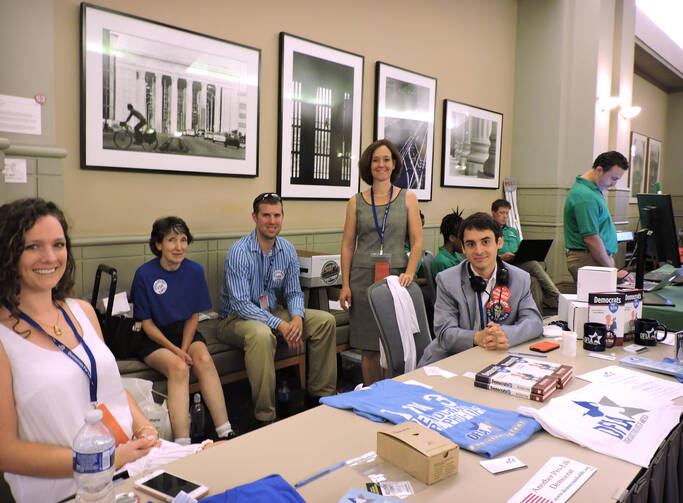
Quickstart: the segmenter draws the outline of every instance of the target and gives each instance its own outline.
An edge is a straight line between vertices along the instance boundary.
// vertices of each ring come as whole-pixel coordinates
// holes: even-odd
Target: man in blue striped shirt
[[[278,235],[282,227],[283,209],[279,194],[263,193],[254,200],[252,217],[256,225],[254,232],[236,241],[226,255],[224,266],[224,280],[221,291],[221,309],[217,337],[226,344],[243,349],[245,353],[245,364],[255,406],[254,417],[264,424],[276,419],[275,402],[275,377],[274,358],[278,337],[282,337],[293,352],[301,353],[308,344],[308,373],[307,392],[316,404],[319,397],[336,393],[336,325],[334,317],[328,312],[304,308],[304,296],[299,283],[299,264],[296,252],[292,244]]]

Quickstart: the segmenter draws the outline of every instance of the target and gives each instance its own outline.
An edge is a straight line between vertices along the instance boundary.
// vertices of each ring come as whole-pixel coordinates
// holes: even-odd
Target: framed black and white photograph
[[[441,185],[445,187],[462,187],[496,189],[500,186],[501,146],[502,136],[503,114],[478,107],[444,99],[442,170]]]
[[[647,146],[647,136],[631,131],[629,165],[629,176],[630,198],[630,203],[637,203],[637,194],[645,192],[645,185]]]
[[[359,173],[357,165],[360,154],[363,69],[364,57],[282,32],[280,36],[280,76],[278,158],[278,190],[283,198],[300,199],[348,199],[359,190]]]
[[[646,166],[647,180],[646,191],[649,193],[656,193],[656,184],[659,180],[661,169],[661,157],[662,143],[659,141],[652,138],[648,138],[647,157],[647,168]]]
[[[260,49],[254,48],[91,5],[81,3],[81,159],[82,167],[122,170],[141,170],[243,176],[258,176],[258,162]]]
[[[375,140],[386,138],[395,144],[403,158],[403,169],[394,183],[398,186],[412,190],[420,201],[429,201],[432,197],[432,189],[436,79],[381,62],[376,62],[376,75],[374,135]]]

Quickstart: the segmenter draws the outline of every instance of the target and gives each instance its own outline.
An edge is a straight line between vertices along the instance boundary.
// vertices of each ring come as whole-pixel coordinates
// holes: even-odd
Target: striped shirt
[[[263,253],[256,237],[256,231],[236,241],[226,255],[224,266],[224,280],[221,290],[221,319],[233,313],[241,319],[261,321],[273,329],[277,328],[282,320],[260,307],[259,298],[266,293],[271,311],[277,304],[286,305],[291,316],[304,316],[304,296],[299,283],[299,264],[296,252],[292,244],[283,238],[276,237],[275,244],[267,255]]]

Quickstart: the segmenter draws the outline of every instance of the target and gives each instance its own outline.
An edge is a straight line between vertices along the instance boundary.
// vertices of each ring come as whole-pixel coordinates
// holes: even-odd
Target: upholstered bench
[[[230,347],[218,341],[216,334],[218,320],[207,320],[199,323],[198,329],[206,339],[208,349],[214,360],[218,373],[223,384],[241,380],[247,377],[244,361],[244,354],[242,350]],[[280,369],[296,365],[300,385],[304,388],[306,381],[306,353],[298,355],[291,351],[283,340],[279,337],[275,357],[275,368]],[[138,359],[117,361],[121,377],[137,377],[165,384],[165,377]],[[332,311],[337,323],[336,338],[337,352],[348,349],[349,335],[348,314],[343,311]],[[195,376],[191,374],[190,389],[191,393],[200,390]]]

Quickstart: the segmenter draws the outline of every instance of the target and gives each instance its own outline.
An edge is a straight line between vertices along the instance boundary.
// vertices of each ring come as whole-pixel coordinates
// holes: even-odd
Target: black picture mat
[[[119,172],[157,173],[181,175],[234,177],[249,178],[258,177],[259,169],[259,154],[260,132],[261,49],[251,46],[213,36],[150,19],[85,2],[80,3],[80,35],[81,45],[79,49],[80,69],[80,90],[79,94],[80,106],[79,120],[80,130],[80,161],[81,169],[88,170],[105,170]],[[87,38],[86,25],[86,9],[92,9],[142,22],[149,23],[165,28],[212,40],[257,52],[257,63],[256,72],[257,78],[255,112],[255,133],[254,172],[245,174],[237,173],[227,173],[208,171],[192,171],[191,169],[175,170],[159,168],[150,169],[124,166],[113,166],[86,164],[86,147],[87,109],[86,105],[87,95],[86,77],[87,71],[85,59]],[[197,162],[201,162],[202,156],[188,156]]]

